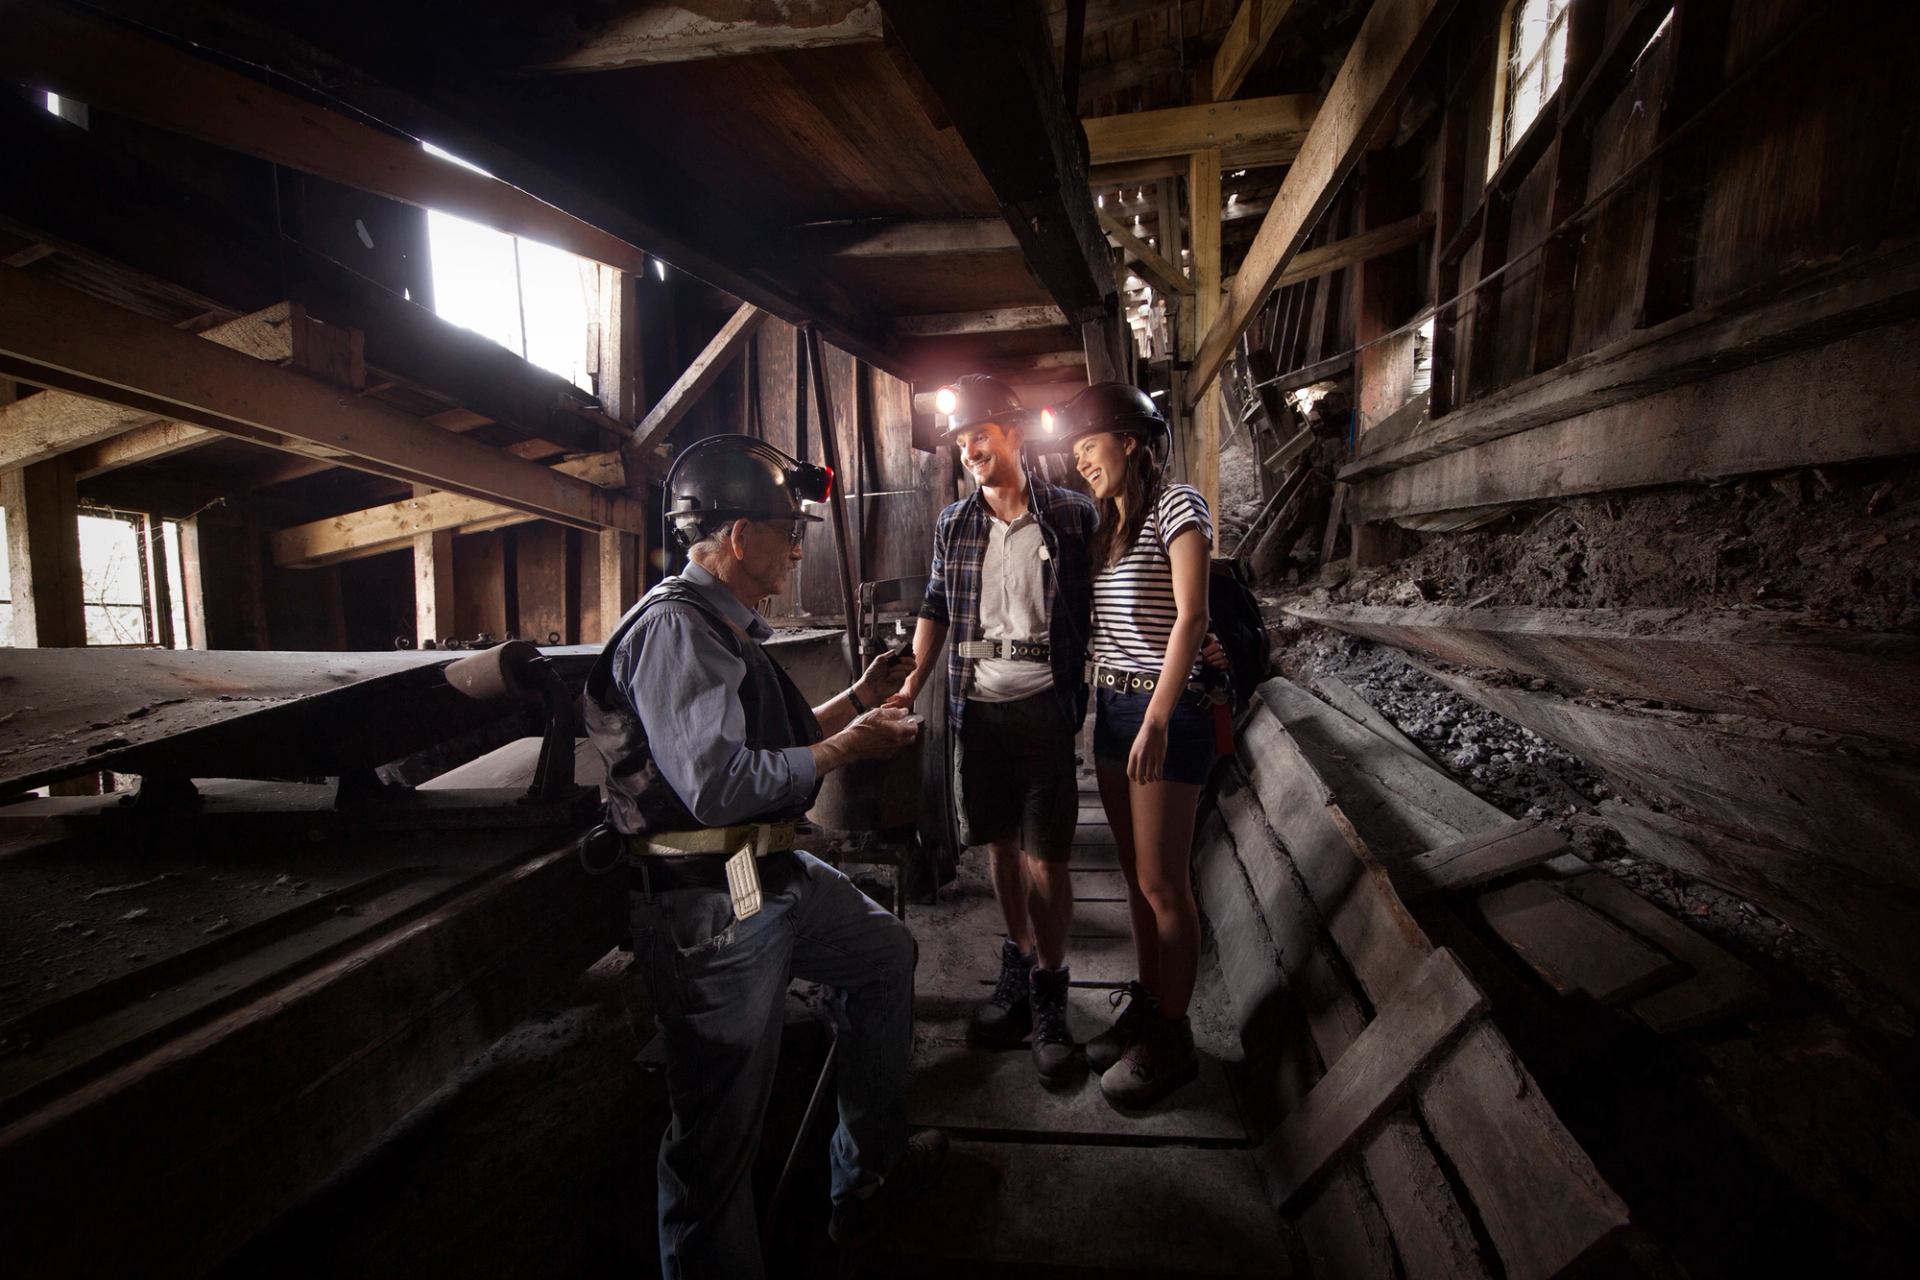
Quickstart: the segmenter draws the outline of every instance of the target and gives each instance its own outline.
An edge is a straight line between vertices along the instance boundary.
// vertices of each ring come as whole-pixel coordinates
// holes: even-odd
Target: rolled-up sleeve
[[[944,513],[936,523],[933,542],[933,552],[928,582],[918,616],[944,625],[950,622],[947,594],[946,574],[947,542],[952,520]]]
[[[756,749],[745,744],[745,714],[738,694],[746,667],[713,633],[709,625],[676,609],[662,608],[645,618],[624,651],[629,670],[615,670],[640,718],[657,767],[697,820],[712,827],[749,821],[809,797],[818,781],[812,753],[807,747]]]

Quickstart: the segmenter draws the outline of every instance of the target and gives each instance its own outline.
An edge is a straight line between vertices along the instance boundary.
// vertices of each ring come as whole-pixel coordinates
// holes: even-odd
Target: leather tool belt
[[[972,659],[1003,659],[1044,663],[1050,661],[1050,644],[1044,643],[997,639],[959,642],[955,647],[960,657]]]
[[[745,824],[716,828],[704,828],[687,831],[659,832],[626,836],[627,851],[630,857],[661,857],[676,858],[688,855],[734,855],[751,846],[756,857],[763,857],[769,853],[790,850],[795,847],[796,822],[789,821],[779,823]]]
[[[737,920],[747,919],[761,910],[766,889],[777,893],[799,869],[797,860],[770,861],[764,886],[758,863],[770,854],[794,849],[796,824],[790,821],[627,836],[630,887],[645,894],[692,888],[728,890]]]
[[[1152,693],[1160,682],[1158,675],[1134,672],[1099,664],[1088,665],[1088,679],[1095,689],[1111,689],[1121,693]],[[1224,686],[1210,685],[1203,681],[1195,680],[1186,683],[1182,692],[1206,703],[1225,703],[1229,692]]]

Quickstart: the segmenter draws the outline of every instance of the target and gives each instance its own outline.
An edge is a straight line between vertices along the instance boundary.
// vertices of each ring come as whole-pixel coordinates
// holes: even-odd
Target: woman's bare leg
[[[1137,963],[1137,978],[1150,990],[1159,992],[1159,931],[1156,916],[1141,890],[1137,874],[1131,792],[1124,761],[1096,758],[1096,775],[1102,801],[1115,841],[1118,861],[1125,883]]]
[[[1163,1016],[1175,1020],[1185,1017],[1197,976],[1200,936],[1197,906],[1193,895],[1190,868],[1194,825],[1201,786],[1160,780],[1151,784],[1129,783],[1130,796],[1132,869],[1128,877],[1130,908],[1139,898],[1145,901],[1157,944],[1155,989]],[[1146,954],[1139,938],[1144,921],[1136,908],[1134,915],[1137,948]]]

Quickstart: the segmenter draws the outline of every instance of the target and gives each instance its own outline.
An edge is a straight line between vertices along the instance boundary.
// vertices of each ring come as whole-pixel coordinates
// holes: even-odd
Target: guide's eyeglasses
[[[789,525],[786,531],[790,547],[802,547],[806,527],[805,522],[795,521]],[[764,523],[773,524],[778,524],[777,520]]]

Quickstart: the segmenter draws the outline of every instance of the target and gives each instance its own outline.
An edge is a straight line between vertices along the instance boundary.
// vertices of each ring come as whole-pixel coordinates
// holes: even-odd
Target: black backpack
[[[1256,598],[1252,592],[1244,565],[1236,558],[1216,558],[1211,561],[1208,599],[1210,631],[1218,638],[1228,657],[1235,712],[1246,706],[1258,685],[1267,678],[1270,661],[1270,638]]]

